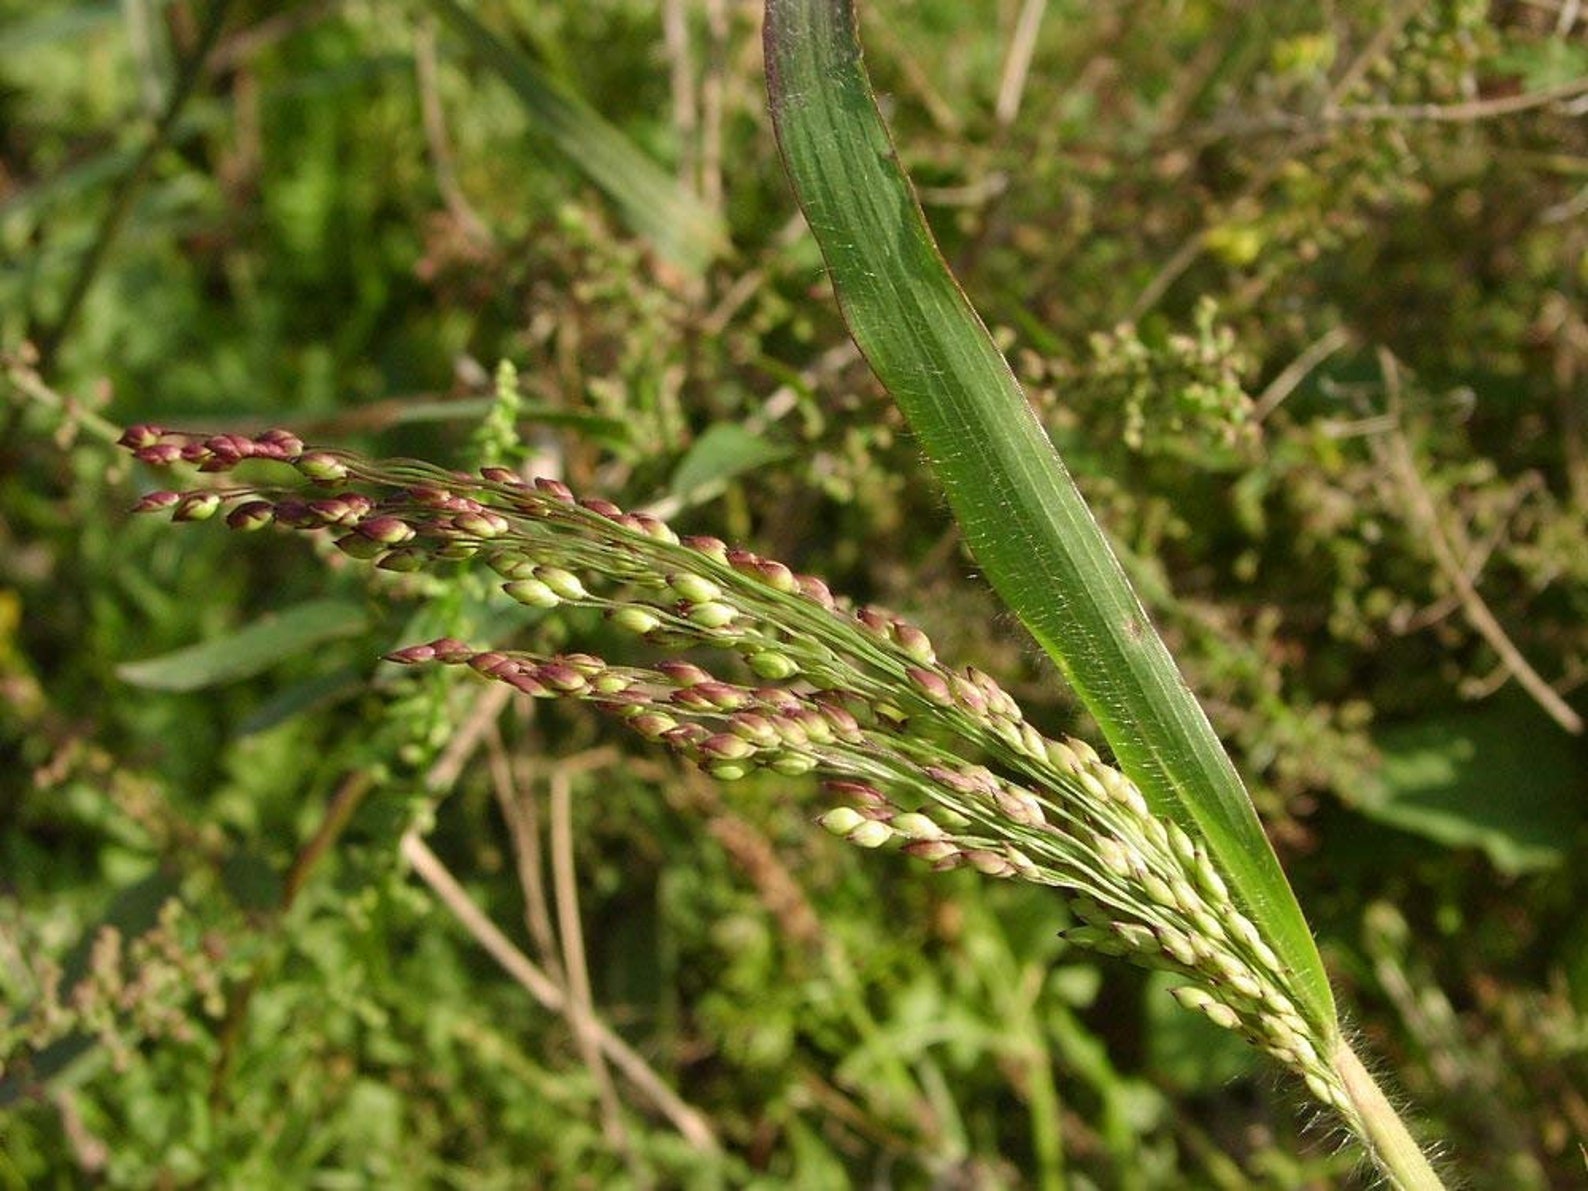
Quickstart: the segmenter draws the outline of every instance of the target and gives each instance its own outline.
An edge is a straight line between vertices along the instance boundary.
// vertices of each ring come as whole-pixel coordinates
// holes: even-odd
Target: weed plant
[[[1584,1064],[1579,682],[1585,663],[1581,156],[1582,61],[1571,11],[1350,5],[1328,16],[1144,5],[1129,18],[1026,5],[869,7],[863,27],[894,130],[934,231],[1251,790],[1352,1025],[1337,1035],[1331,1001],[1219,838],[1182,813],[1060,650],[1077,699],[978,579],[1001,580],[968,523],[963,540],[920,456],[943,460],[883,362],[909,426],[849,342],[769,148],[754,5],[675,3],[494,8],[358,6],[267,15],[236,5],[37,10],[0,41],[9,122],[4,334],[9,430],[0,505],[0,677],[5,683],[0,1170],[15,1185],[597,1185],[1318,1186],[1372,1181],[1341,1121],[1407,1186],[1426,1173],[1384,1154],[1339,1040],[1379,1056],[1458,1185],[1550,1188],[1580,1180]],[[300,532],[237,544],[120,515],[133,507]],[[879,361],[830,244],[822,243],[857,339]],[[85,47],[117,67],[91,77]]]

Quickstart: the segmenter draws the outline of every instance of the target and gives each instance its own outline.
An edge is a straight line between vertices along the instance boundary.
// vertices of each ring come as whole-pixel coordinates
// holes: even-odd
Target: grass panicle
[[[1292,975],[1254,923],[1236,907],[1208,850],[1171,819],[1154,812],[1138,787],[1081,740],[1049,738],[1029,723],[1011,695],[982,670],[946,666],[921,628],[883,608],[851,606],[817,578],[714,538],[681,537],[659,519],[498,467],[467,475],[412,461],[369,461],[351,453],[307,448],[289,433],[199,436],[142,426],[121,439],[137,458],[158,467],[180,462],[227,478],[244,460],[263,459],[295,469],[298,482],[282,487],[250,483],[150,492],[136,508],[182,521],[218,518],[245,533],[270,525],[328,535],[343,553],[383,570],[409,572],[476,559],[496,573],[505,596],[535,609],[588,608],[670,656],[650,666],[615,665],[588,653],[537,654],[444,638],[400,648],[387,656],[395,664],[459,666],[532,697],[586,702],[722,781],[738,781],[758,772],[820,778],[834,804],[818,820],[826,830],[864,848],[893,846],[939,870],[961,867],[1064,889],[1083,924],[1065,933],[1069,942],[1179,975],[1181,1003],[1232,1029],[1302,1076],[1317,1099],[1344,1111],[1347,1098],[1321,1053],[1328,1047],[1299,1011]],[[725,656],[719,673],[676,655],[705,647]]]

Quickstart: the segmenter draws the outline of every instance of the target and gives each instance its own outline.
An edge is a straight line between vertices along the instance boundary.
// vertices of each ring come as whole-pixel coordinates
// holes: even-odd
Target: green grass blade
[[[513,90],[538,129],[615,203],[632,229],[649,240],[665,258],[697,274],[726,249],[727,235],[720,219],[623,134],[582,101],[556,85],[526,56],[496,36],[455,0],[432,0],[433,9],[468,45],[474,54]]]
[[[260,619],[229,634],[152,658],[120,664],[115,672],[122,681],[143,689],[184,692],[201,690],[248,678],[266,671],[293,655],[306,653],[336,639],[354,636],[368,628],[368,615],[362,605],[348,601],[326,599],[306,602]]]
[[[991,582],[1057,664],[1097,720],[1121,765],[1158,809],[1203,838],[1242,904],[1292,972],[1291,991],[1315,1026],[1331,1037],[1337,1025],[1331,992],[1310,932],[1234,767],[1141,606],[1112,551],[998,350],[941,257],[876,106],[862,62],[851,0],[767,0],[766,57],[772,113],[787,172],[824,257],[852,336],[907,417],[934,467],[972,551]]]

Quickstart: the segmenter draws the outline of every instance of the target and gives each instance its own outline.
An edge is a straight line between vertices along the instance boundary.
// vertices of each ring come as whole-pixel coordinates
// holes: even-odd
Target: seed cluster
[[[75,1037],[91,1035],[108,1057],[113,1070],[124,1071],[151,1039],[188,1043],[208,1035],[227,1010],[226,988],[243,956],[226,951],[217,932],[200,935],[200,926],[185,914],[180,899],[170,898],[161,905],[155,925],[130,936],[113,924],[102,924],[95,932],[78,971],[69,973],[42,951],[20,957],[38,993],[28,1006],[9,1013],[0,1024],[0,1054],[6,1055],[6,1079],[21,1086],[40,1085],[50,1076],[34,1067],[50,1050]]]
[[[532,696],[587,701],[724,781],[758,772],[820,777],[836,804],[819,819],[825,829],[861,847],[895,846],[938,869],[969,866],[985,874],[1066,888],[1082,925],[1065,933],[1071,942],[1174,971],[1188,980],[1176,997],[1298,1071],[1321,1101],[1345,1109],[1344,1091],[1320,1053],[1325,1035],[1300,1014],[1285,966],[1233,899],[1208,854],[1179,824],[1154,813],[1138,788],[1081,741],[1050,739],[1025,720],[1016,701],[987,674],[943,665],[922,629],[883,609],[848,606],[817,579],[712,537],[679,537],[661,520],[598,499],[576,499],[564,484],[491,467],[474,476],[409,461],[371,462],[343,452],[308,449],[291,433],[200,436],[140,425],[126,431],[121,443],[150,465],[192,464],[205,473],[229,473],[249,459],[292,466],[317,494],[247,484],[148,493],[136,507],[187,522],[223,515],[234,530],[270,525],[329,534],[340,551],[384,569],[409,572],[452,560],[481,559],[498,574],[505,595],[532,608],[590,607],[664,651],[707,645],[737,656],[752,679],[737,683],[682,659],[644,667],[616,666],[581,652],[545,657],[442,639],[397,650],[391,661],[463,666]]]

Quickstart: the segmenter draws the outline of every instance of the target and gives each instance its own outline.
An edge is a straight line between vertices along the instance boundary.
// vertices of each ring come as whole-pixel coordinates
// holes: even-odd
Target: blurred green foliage
[[[438,632],[619,655],[633,646],[593,618],[539,619],[485,598],[483,585],[358,574],[300,541],[165,528],[126,516],[145,478],[112,451],[110,423],[264,428],[468,465],[504,358],[518,368],[517,428],[531,465],[630,507],[659,501],[680,528],[737,540],[921,621],[947,657],[998,673],[1043,729],[1085,731],[1072,702],[975,580],[908,436],[846,343],[777,167],[761,95],[756,4],[732,0],[482,3],[470,9],[503,55],[657,167],[653,192],[727,230],[712,254],[668,249],[561,126],[424,3],[0,3],[0,419],[0,1186],[1030,1186],[1328,1186],[1355,1177],[1250,1056],[1172,1005],[1154,980],[1065,950],[1063,906],[1049,895],[853,852],[812,830],[815,788],[765,779],[721,792],[576,711],[494,705],[480,685],[378,665],[382,651]],[[1023,48],[1015,1],[873,3],[863,28],[904,156],[954,266],[989,319],[1252,786],[1361,1030],[1474,1187],[1574,1186],[1588,1123],[1588,797],[1583,748],[1514,677],[1519,656],[1581,716],[1588,665],[1588,61],[1575,5],[1355,0],[1325,8],[1149,0],[1105,7],[1053,0]],[[722,1148],[699,1148],[634,1083],[591,1066],[574,1016],[549,1011],[503,972],[398,856],[414,826],[487,915],[555,979],[566,973],[549,856],[571,857],[596,1012],[711,1126]],[[549,829],[558,788],[569,791],[570,831]]]

